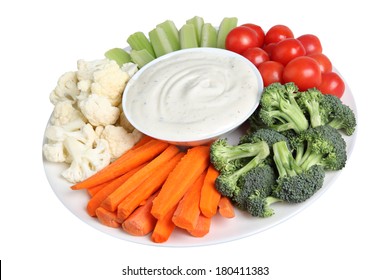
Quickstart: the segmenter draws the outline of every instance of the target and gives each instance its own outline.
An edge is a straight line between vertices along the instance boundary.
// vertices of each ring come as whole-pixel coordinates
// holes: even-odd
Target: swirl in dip
[[[135,127],[142,132],[153,137],[175,143],[191,143],[219,136],[229,131],[243,123],[257,107],[263,87],[262,79],[258,71],[251,63],[241,56],[232,52],[220,49],[206,48],[196,48],[177,51],[161,57],[148,64],[135,74],[126,87],[123,102],[124,109],[126,116]]]

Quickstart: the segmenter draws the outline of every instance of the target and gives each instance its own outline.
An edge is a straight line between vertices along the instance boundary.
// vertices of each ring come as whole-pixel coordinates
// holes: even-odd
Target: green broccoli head
[[[268,127],[277,131],[293,130],[298,132],[308,129],[309,123],[302,110],[297,103],[296,98],[296,94],[298,90],[297,86],[293,83],[287,83],[283,85],[279,83],[273,83],[265,88],[260,99],[260,109],[256,110],[254,118],[258,118]]]
[[[240,140],[239,144],[246,143],[255,143],[259,141],[265,141],[270,147],[275,143],[281,141],[288,141],[288,138],[284,135],[283,134],[272,129],[266,128],[261,128],[252,132],[241,137]]]
[[[221,194],[230,198],[234,197],[240,190],[239,180],[241,177],[252,169],[259,166],[263,166],[265,161],[269,157],[270,151],[268,146],[264,140],[255,144],[261,146],[256,155],[251,157],[249,161],[239,169],[232,172],[227,172],[221,171],[221,173],[216,180],[215,185],[216,188]]]
[[[273,215],[274,215],[274,209],[270,207],[274,203],[279,202],[284,200],[274,197],[270,196],[264,197],[259,193],[261,192],[256,191],[256,192],[249,196],[247,200],[247,212],[251,215],[255,217],[264,217],[262,218],[269,217]]]
[[[252,169],[245,174],[240,178],[238,182],[240,189],[235,195],[232,199],[235,204],[240,208],[244,210],[247,208],[247,200],[249,196],[257,192],[263,197],[269,196],[272,192],[273,188],[276,183],[277,176],[273,168],[266,164],[265,165],[256,167]]]
[[[345,165],[347,160],[346,143],[344,139],[338,130],[328,125],[324,125],[313,128],[311,128],[298,134],[290,139],[290,144],[295,151],[295,159],[298,165],[303,169],[307,169],[314,165],[321,165],[327,170],[341,170]]]
[[[320,105],[323,109],[323,110],[327,112],[327,118],[325,123],[332,127],[336,129],[341,130],[347,135],[349,136],[353,135],[357,125],[356,116],[352,109],[348,106],[342,103],[342,101],[337,97],[333,95],[329,94],[324,94]]]
[[[269,154],[269,148],[266,142],[260,140],[249,143],[245,143],[238,145],[229,145],[226,139],[218,139],[211,144],[210,151],[210,161],[218,171],[225,173],[229,173],[233,172],[237,170],[247,163],[247,158],[251,158],[256,156],[259,154]]]
[[[305,91],[297,93],[297,102],[300,107],[310,121],[311,127],[316,127],[324,124],[328,122],[328,114],[329,110],[321,106],[322,100],[324,96],[320,91],[314,88],[312,88]]]
[[[305,170],[298,174],[294,176],[286,176],[278,178],[277,185],[274,189],[272,195],[275,197],[291,203],[298,203],[303,202],[313,196],[322,186],[324,181],[325,175],[325,171],[323,167],[319,165],[313,165],[307,170]]]

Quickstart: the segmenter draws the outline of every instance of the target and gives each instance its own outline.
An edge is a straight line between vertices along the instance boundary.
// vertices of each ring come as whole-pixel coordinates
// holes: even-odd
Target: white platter
[[[48,181],[59,200],[77,217],[86,223],[98,230],[111,236],[131,242],[148,245],[177,247],[200,246],[216,244],[235,240],[259,233],[279,224],[295,215],[312,203],[325,192],[328,190],[337,177],[343,171],[333,172],[327,172],[323,187],[312,197],[303,203],[297,204],[278,203],[273,205],[275,213],[272,217],[266,218],[255,218],[242,211],[236,210],[236,217],[230,219],[224,218],[219,215],[213,217],[209,234],[201,238],[196,238],[177,228],[167,242],[161,244],[152,242],[149,235],[142,237],[131,236],[120,228],[111,228],[103,225],[95,218],[90,217],[87,213],[86,208],[89,199],[89,195],[84,191],[75,191],[70,189],[71,184],[61,177],[60,173],[65,169],[65,165],[49,162],[43,159],[43,164],[47,177]],[[351,90],[346,83],[346,89],[342,99],[343,103],[347,104],[355,113],[357,118],[357,108]],[[347,144],[347,155],[351,155],[356,140],[357,130],[353,135],[344,137]],[[229,142],[236,143],[242,134],[239,128],[228,135]]]

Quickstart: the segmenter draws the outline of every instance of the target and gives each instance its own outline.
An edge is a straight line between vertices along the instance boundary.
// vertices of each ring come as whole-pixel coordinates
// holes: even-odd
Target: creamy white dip
[[[259,81],[257,70],[241,57],[225,50],[200,48],[172,53],[164,58],[150,63],[133,76],[126,88],[124,102],[129,120],[136,128],[147,134],[161,139],[173,141],[188,141],[202,139],[228,131],[234,126],[241,124],[254,110],[258,103],[260,94],[258,90],[262,90],[262,80]]]

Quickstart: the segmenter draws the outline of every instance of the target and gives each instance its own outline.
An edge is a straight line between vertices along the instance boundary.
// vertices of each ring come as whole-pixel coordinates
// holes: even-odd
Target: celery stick
[[[155,57],[150,54],[146,49],[142,49],[140,50],[131,50],[130,55],[132,59],[133,62],[138,65],[139,68],[141,68],[148,63],[155,59]]]
[[[173,48],[173,49],[177,50],[180,49],[179,38],[179,32],[176,26],[173,21],[169,20],[167,20],[157,25],[157,27],[159,27],[163,29],[166,34],[169,41]]]
[[[113,60],[117,62],[119,66],[121,66],[126,63],[131,62],[131,57],[129,53],[124,50],[120,48],[114,48],[105,52],[105,57],[111,60]]]
[[[201,34],[200,47],[213,47],[213,48],[217,47],[217,32],[215,28],[209,23],[205,23],[202,28]]]
[[[198,16],[194,16],[193,18],[187,20],[186,23],[194,25],[197,38],[198,44],[199,46],[201,41],[201,36],[202,28],[204,24],[204,22],[203,18]]]
[[[197,38],[195,28],[193,24],[184,24],[180,30],[179,34],[180,36],[180,43],[181,49],[191,48],[195,48],[199,47]]]
[[[229,17],[231,18],[226,17],[221,21],[218,32],[217,43],[217,47],[220,48],[225,48],[225,42],[227,34],[234,28],[237,26],[238,20],[236,17]]]
[[[128,37],[127,41],[131,48],[135,50],[139,50],[146,49],[154,58],[155,56],[155,54],[152,46],[150,42],[146,36],[143,32],[135,32]]]
[[[149,37],[155,53],[157,58],[158,57],[168,53],[178,50],[180,48],[179,44],[178,47],[174,41],[173,45],[169,39],[168,36],[164,30],[160,27],[155,28],[149,32]]]

